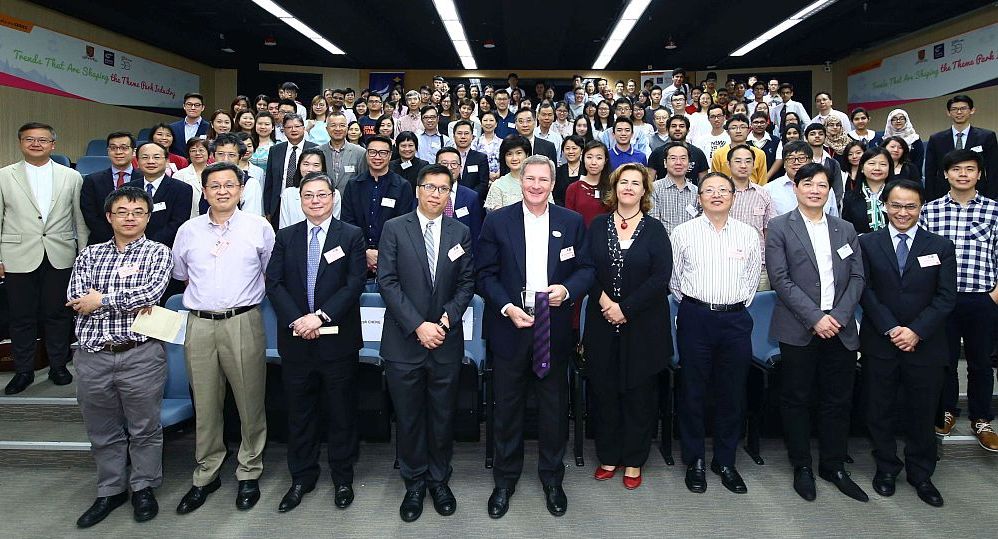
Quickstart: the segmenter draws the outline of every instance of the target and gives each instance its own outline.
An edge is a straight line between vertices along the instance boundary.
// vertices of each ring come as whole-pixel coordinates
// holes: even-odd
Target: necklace
[[[634,218],[641,214],[640,208],[635,214],[630,217],[625,218],[618,210],[615,213],[620,217],[622,221],[620,225],[621,229],[627,229],[629,225],[627,221]]]

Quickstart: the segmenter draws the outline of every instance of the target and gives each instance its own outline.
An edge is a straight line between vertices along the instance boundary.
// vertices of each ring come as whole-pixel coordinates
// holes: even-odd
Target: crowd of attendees
[[[193,512],[220,486],[222,405],[228,381],[241,417],[237,507],[248,510],[257,503],[265,441],[263,333],[258,306],[266,294],[276,309],[289,410],[291,487],[279,510],[292,511],[318,480],[317,407],[325,408],[336,506],[350,506],[357,449],[355,376],[360,337],[359,296],[380,291],[388,307],[382,347],[399,424],[401,470],[407,490],[399,513],[406,522],[418,518],[427,488],[438,513],[453,514],[457,501],[447,485],[457,373],[432,362],[463,355],[460,318],[475,292],[486,301],[486,336],[496,363],[496,460],[489,516],[503,517],[522,469],[523,391],[533,384],[541,407],[539,472],[549,512],[560,517],[568,506],[561,482],[567,419],[567,365],[582,320],[596,417],[597,481],[622,473],[625,488],[638,488],[657,417],[657,377],[673,354],[667,319],[675,315],[680,365],[679,425],[688,489],[704,492],[706,401],[715,400],[711,469],[732,493],[748,492],[735,467],[735,449],[743,430],[752,323],[745,309],[759,292],[776,291],[772,328],[783,358],[782,416],[797,494],[811,501],[816,495],[809,443],[811,402],[818,400],[821,476],[853,499],[869,500],[844,467],[857,350],[863,353],[870,406],[866,411],[877,467],[872,488],[889,497],[901,470],[924,502],[941,507],[942,497],[930,481],[936,459],[935,436],[948,436],[956,424],[961,346],[968,366],[968,420],[983,449],[998,451],[991,404],[998,307],[998,144],[993,131],[973,125],[974,99],[954,94],[944,108],[953,126],[923,140],[906,110],[892,110],[882,132],[875,129],[866,110],[838,111],[828,91],[817,91],[811,108],[798,101],[791,84],[748,78],[719,85],[713,72],[696,85],[678,68],[668,86],[577,77],[560,89],[540,80],[526,90],[512,72],[506,86],[451,84],[441,76],[416,90],[396,85],[384,96],[370,90],[328,89],[310,98],[284,82],[274,95],[240,96],[209,114],[202,94],[184,95],[185,118],[153,126],[146,142],[123,130],[106,135],[110,168],[84,176],[51,161],[58,129],[42,123],[26,123],[17,133],[24,160],[0,169],[0,276],[7,275],[16,373],[5,392],[13,395],[31,386],[38,325],[43,325],[52,383],[68,385],[72,319],[76,313],[78,394],[98,465],[98,499],[77,524],[91,527],[131,496],[137,521],[153,518],[158,509],[152,490],[162,482],[159,406],[166,369],[162,345],[130,329],[137,312],[180,292],[189,311],[186,348],[197,419],[196,470],[177,512]],[[905,461],[896,457],[892,413],[903,386]],[[113,358],[133,358],[128,368]]]

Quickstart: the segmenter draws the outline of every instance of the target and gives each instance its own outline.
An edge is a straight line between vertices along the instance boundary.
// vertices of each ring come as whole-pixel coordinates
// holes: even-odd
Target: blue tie
[[[903,275],[904,270],[909,252],[909,249],[907,243],[908,236],[904,233],[900,233],[896,236],[899,240],[896,250],[896,255],[898,264],[899,274]]]
[[[307,259],[307,299],[310,313],[315,311],[314,302],[314,293],[320,254],[320,247],[318,237],[321,227],[315,225],[311,231],[311,238],[309,243]]]
[[[152,183],[146,183],[146,190],[150,198],[153,198],[154,194],[154,187]]]

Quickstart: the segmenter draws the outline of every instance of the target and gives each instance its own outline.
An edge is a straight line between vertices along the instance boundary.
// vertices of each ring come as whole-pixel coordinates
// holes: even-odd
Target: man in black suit
[[[278,350],[282,359],[282,378],[288,406],[288,463],[293,483],[277,508],[281,512],[290,511],[299,505],[304,495],[314,489],[320,474],[318,460],[321,443],[318,433],[325,429],[328,437],[327,451],[336,507],[345,508],[353,501],[353,467],[358,455],[356,376],[359,362],[358,352],[363,345],[359,301],[363,288],[365,271],[363,234],[358,228],[332,217],[335,192],[327,175],[314,173],[304,177],[299,187],[306,220],[278,231],[266,274],[267,294],[274,308],[278,323]],[[323,414],[327,421],[323,429],[318,423]]]
[[[165,175],[167,160],[167,149],[154,142],[147,142],[138,147],[136,151],[141,177],[133,180],[127,185],[141,189],[150,195],[153,200],[152,214],[146,230],[146,238],[172,247],[179,227],[190,218],[193,191],[190,185]]]
[[[528,388],[534,387],[538,409],[539,462],[538,471],[543,486],[548,511],[556,517],[567,511],[567,500],[562,484],[564,473],[563,459],[567,438],[567,365],[574,346],[572,327],[573,302],[583,298],[594,278],[595,272],[584,237],[585,227],[580,214],[548,203],[554,185],[555,163],[544,156],[530,156],[524,162],[521,175],[523,201],[492,211],[485,219],[476,254],[477,289],[485,301],[485,330],[489,338],[495,388],[495,456],[493,472],[495,487],[488,503],[489,517],[498,519],[506,513],[523,467],[523,438],[524,410]]]
[[[186,143],[192,138],[205,138],[209,127],[208,122],[204,121],[202,114],[204,110],[204,97],[198,93],[189,93],[184,96],[183,105],[186,117],[171,124],[170,128],[173,133],[173,142],[168,151],[177,155],[188,157]]]
[[[872,487],[882,496],[894,495],[896,477],[904,467],[909,483],[914,486],[920,499],[933,506],[942,506],[943,499],[930,480],[937,461],[937,445],[934,428],[936,413],[947,365],[946,319],[956,304],[956,270],[955,247],[952,241],[917,227],[918,219],[924,199],[921,185],[908,179],[888,183],[881,196],[886,206],[889,226],[860,237],[867,285],[861,299],[864,317],[859,333],[867,395],[867,421],[874,448],[873,454],[877,465]],[[903,423],[906,440],[904,464],[897,458],[894,423],[895,402],[900,388],[905,398]]]
[[[548,141],[535,136],[536,119],[534,111],[530,109],[521,109],[515,113],[515,122],[517,133],[528,139],[531,145],[532,151],[531,155],[542,155],[548,157],[554,163],[558,163],[557,150],[554,144]]]
[[[116,189],[132,181],[141,178],[141,173],[131,165],[135,154],[135,139],[129,132],[112,132],[107,137],[107,154],[111,161],[111,168],[91,173],[84,177],[80,197],[80,204],[84,219],[90,231],[88,241],[90,245],[109,241],[113,236],[113,232],[104,212],[104,203],[107,196]]]
[[[453,131],[453,141],[461,159],[461,167],[459,184],[473,190],[477,193],[480,207],[486,196],[490,185],[488,158],[484,153],[473,150],[469,147],[474,139],[473,124],[467,120],[456,121]]]
[[[449,194],[449,203],[445,204],[444,215],[455,218],[470,229],[472,244],[472,252],[477,251],[477,246],[484,217],[484,211],[478,195],[475,191],[456,182]],[[438,151],[436,155],[436,164],[443,165],[457,182],[459,181],[458,175],[461,169],[461,160],[460,153],[455,148],[445,147]]]
[[[386,374],[398,425],[397,440],[400,469],[407,490],[399,511],[403,521],[412,522],[421,516],[425,494],[428,486],[436,512],[449,517],[456,509],[456,500],[448,485],[452,469],[450,463],[453,452],[453,421],[461,362],[464,355],[464,337],[461,319],[474,293],[472,247],[469,229],[455,219],[443,214],[451,191],[459,186],[444,165],[429,165],[420,171],[417,182],[418,208],[413,212],[385,222],[378,252],[378,279],[381,295],[387,307],[383,327],[380,352],[386,363]]]
[[[944,175],[944,171],[941,164],[944,156],[955,149],[967,149],[981,154],[984,164],[977,187],[982,196],[994,199],[998,196],[998,138],[994,131],[970,125],[975,110],[973,99],[967,95],[960,94],[952,97],[947,101],[947,114],[953,122],[952,128],[932,134],[926,147],[925,160],[925,176],[926,196],[929,201],[941,198],[949,191],[950,186]]]
[[[287,140],[272,146],[269,151],[268,159],[263,191],[263,208],[264,214],[273,224],[276,230],[279,225],[280,194],[285,187],[290,187],[297,170],[299,159],[303,150],[318,146],[314,143],[305,140],[304,119],[296,114],[290,113],[284,115],[283,121],[284,131]]]

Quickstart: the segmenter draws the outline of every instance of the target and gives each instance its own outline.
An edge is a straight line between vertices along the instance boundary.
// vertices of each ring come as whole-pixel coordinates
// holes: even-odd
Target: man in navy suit
[[[477,246],[484,217],[484,213],[478,194],[473,190],[463,185],[456,183],[449,193],[449,200],[444,209],[444,215],[455,218],[470,229],[473,250],[477,252]],[[436,155],[436,164],[442,165],[446,168],[457,183],[461,167],[461,160],[459,152],[455,148],[445,147],[438,151]]]
[[[859,237],[867,283],[861,298],[864,318],[860,328],[860,347],[863,359],[863,376],[868,397],[867,418],[876,466],[873,487],[882,496],[894,495],[896,477],[904,467],[909,483],[924,502],[936,507],[943,506],[943,499],[931,481],[937,458],[937,444],[934,430],[936,414],[947,367],[946,319],[956,304],[956,268],[955,247],[952,241],[916,226],[924,200],[921,184],[906,179],[888,183],[882,194],[889,221],[889,226]],[[902,408],[905,439],[905,463],[897,458],[894,417],[900,388],[905,400]]]
[[[365,244],[361,229],[332,217],[335,193],[328,175],[313,173],[305,177],[299,186],[302,207],[306,220],[278,231],[266,274],[267,294],[274,308],[278,324],[278,350],[282,359],[282,378],[288,406],[288,463],[293,483],[277,508],[282,513],[299,506],[304,495],[314,489],[320,474],[318,461],[321,445],[319,432],[325,430],[328,437],[327,449],[336,507],[345,508],[353,501],[353,467],[358,455],[356,376],[359,362],[358,352],[363,344],[361,329],[359,300],[363,289],[366,267],[364,256]],[[321,417],[327,420],[323,429],[318,423]]]
[[[154,142],[146,142],[136,150],[141,177],[132,181],[127,185],[141,189],[150,195],[153,200],[152,214],[146,230],[146,238],[172,247],[179,227],[190,218],[193,192],[190,185],[165,175],[167,160],[167,149]]]
[[[202,117],[204,109],[204,97],[198,93],[187,93],[184,97],[183,105],[186,117],[171,124],[170,128],[173,133],[173,141],[169,152],[181,156],[188,157],[186,145],[191,138],[203,138],[207,133],[209,125]]]
[[[305,139],[304,119],[296,114],[288,113],[283,116],[283,122],[285,141],[274,145],[270,148],[263,188],[263,208],[264,214],[273,224],[276,230],[279,225],[279,219],[280,195],[283,189],[290,186],[298,167],[299,160],[303,150],[318,146],[314,143]]]
[[[80,205],[83,216],[90,231],[88,242],[92,245],[109,241],[113,236],[113,232],[104,212],[104,205],[106,197],[115,190],[134,180],[141,178],[141,173],[131,165],[135,154],[135,140],[131,133],[123,132],[112,132],[107,137],[107,152],[111,162],[111,168],[91,173],[84,177],[80,197]]]
[[[400,470],[407,490],[399,511],[403,521],[412,522],[421,516],[425,494],[428,487],[436,512],[449,517],[456,509],[456,500],[447,483],[452,473],[453,425],[461,363],[464,356],[464,335],[461,320],[475,291],[470,230],[444,212],[449,202],[450,191],[459,186],[448,169],[440,164],[423,167],[417,179],[417,210],[388,221],[383,228],[378,260],[379,289],[387,308],[383,328],[380,352],[386,363],[386,374],[398,424],[397,442]]]
[[[485,330],[489,338],[495,385],[495,457],[493,475],[495,487],[487,505],[490,518],[501,518],[507,511],[523,466],[523,442],[524,410],[528,388],[534,385],[538,409],[539,457],[538,470],[549,512],[555,516],[563,516],[568,506],[562,483],[564,472],[563,458],[567,439],[567,365],[574,346],[572,327],[573,302],[582,299],[594,279],[595,271],[584,240],[585,227],[580,214],[548,203],[554,185],[555,165],[548,157],[535,155],[525,159],[521,174],[523,201],[491,212],[484,223],[476,256],[477,289],[485,300]]]
[[[993,199],[998,198],[998,138],[994,131],[970,125],[975,110],[973,99],[966,95],[961,94],[951,97],[947,102],[947,114],[953,122],[952,128],[932,134],[925,150],[925,177],[926,197],[929,201],[941,198],[949,191],[950,186],[944,175],[942,164],[943,157],[955,149],[967,149],[980,154],[984,162],[977,188],[981,195]]]
[[[490,185],[488,158],[484,153],[473,150],[470,147],[473,140],[473,124],[467,120],[461,120],[455,123],[453,130],[453,141],[460,158],[461,169],[458,178],[460,184],[475,191],[478,195],[479,205],[483,202]]]

